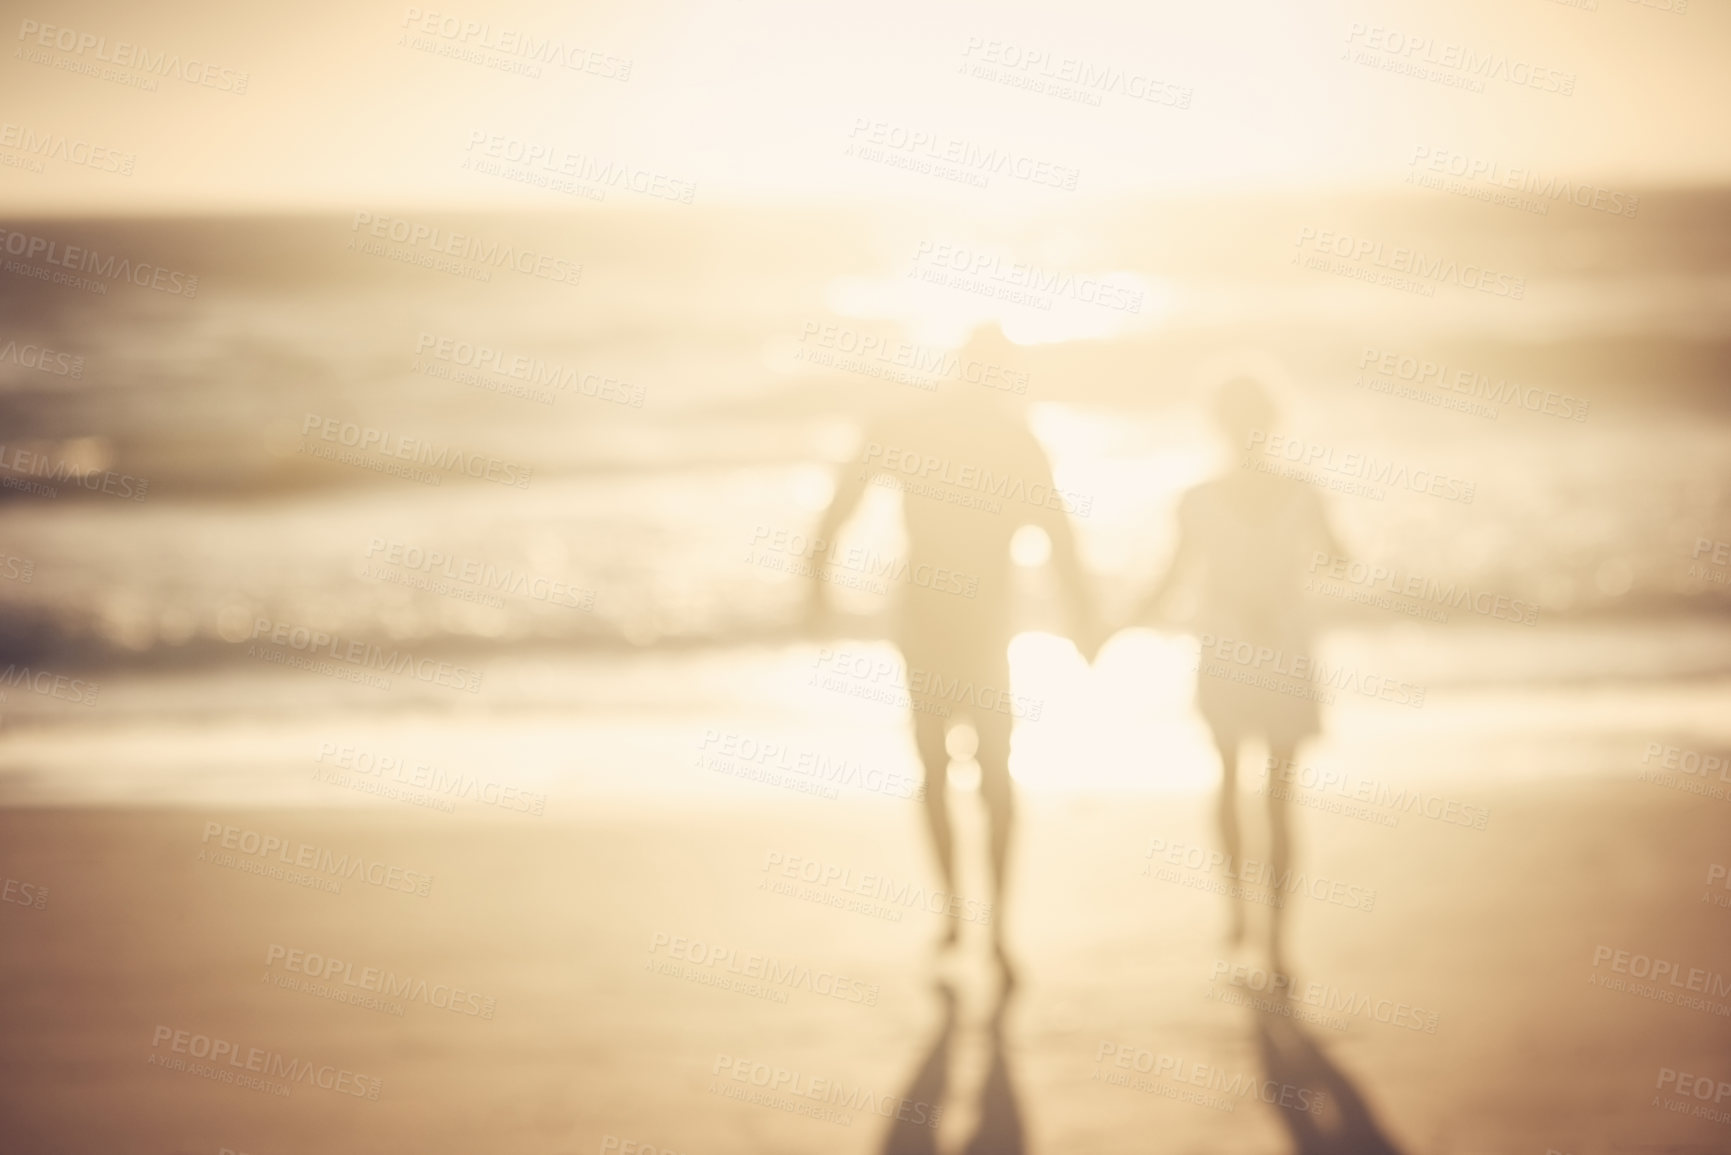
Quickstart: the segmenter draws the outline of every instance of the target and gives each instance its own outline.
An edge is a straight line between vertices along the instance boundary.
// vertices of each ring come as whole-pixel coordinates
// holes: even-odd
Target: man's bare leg
[[[979,739],[976,759],[980,768],[980,791],[988,822],[991,875],[991,920],[995,953],[1007,979],[1012,978],[1013,974],[1004,938],[1005,899],[1007,894],[1009,853],[1013,833],[1015,800],[1008,765],[1011,731],[1010,718],[993,713],[975,721]]]
[[[917,749],[924,769],[924,811],[934,856],[947,894],[955,894],[954,834],[947,792],[949,755],[945,743],[946,719],[937,714],[916,709],[913,716]],[[955,919],[946,918],[940,946],[952,945],[958,939],[959,927]]]

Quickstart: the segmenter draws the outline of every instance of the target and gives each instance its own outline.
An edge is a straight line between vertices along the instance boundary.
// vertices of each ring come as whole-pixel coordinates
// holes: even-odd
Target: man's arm
[[[1070,612],[1073,637],[1079,651],[1091,664],[1107,635],[1100,614],[1092,584],[1081,562],[1075,532],[1065,508],[1068,502],[1060,495],[1043,449],[1030,431],[1025,431],[1029,456],[1028,465],[1036,480],[1043,483],[1054,500],[1036,506],[1035,524],[1047,533],[1052,546],[1051,561],[1055,568]]]
[[[1105,640],[1106,634],[1090,579],[1081,563],[1074,531],[1065,512],[1061,509],[1047,511],[1040,524],[1052,541],[1052,560],[1067,598],[1075,641],[1084,658],[1091,663]]]
[[[1319,548],[1327,552],[1331,558],[1347,558],[1346,549],[1341,543],[1328,515],[1326,504],[1318,496],[1315,503],[1314,521],[1315,533],[1319,542]]]
[[[870,472],[851,460],[838,467],[835,492],[814,533],[813,554],[805,600],[804,623],[807,629],[818,630],[826,617],[827,605],[820,576],[823,557],[833,543],[840,529],[852,515],[864,493]]]
[[[1178,514],[1178,538],[1174,553],[1163,574],[1138,605],[1128,620],[1133,624],[1150,623],[1164,612],[1165,604],[1178,587],[1187,582],[1196,569],[1200,559],[1194,536],[1187,528],[1189,499],[1188,493],[1180,503]]]

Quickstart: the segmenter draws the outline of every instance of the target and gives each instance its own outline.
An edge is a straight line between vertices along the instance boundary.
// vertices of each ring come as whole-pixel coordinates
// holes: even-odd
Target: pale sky
[[[415,5],[323,0],[265,5],[25,1],[8,5],[0,80],[7,137],[0,139],[0,203],[7,214],[589,204],[464,166],[472,139],[496,137],[622,165],[694,189],[696,204],[837,197],[974,204],[1011,211],[1061,198],[1150,193],[1392,185],[1405,175],[1415,147],[1446,149],[1500,165],[1624,187],[1721,182],[1731,176],[1731,3],[1691,0],[1681,15],[1634,0],[1598,0],[1594,11],[1553,0],[1317,0],[1193,0],[1189,3],[943,3],[891,0],[849,6],[800,0],[728,0],[685,6],[658,0],[600,4],[431,2]],[[494,43],[508,31],[561,40],[631,64],[626,82],[546,65],[539,80],[399,44],[411,9],[489,24]],[[970,42],[1070,58],[1189,91],[1187,110],[1106,93],[1097,108],[962,73]],[[999,175],[986,191],[846,154],[857,125],[879,123],[885,137],[924,132],[941,148],[1001,149],[1076,178],[1073,193]],[[41,48],[26,22],[122,41],[249,74],[244,96],[161,76],[155,93],[70,70],[68,64],[101,67],[94,53]],[[1574,78],[1572,96],[1490,79],[1479,93],[1345,59],[1376,36],[1383,47],[1429,39],[1409,60],[1469,51]],[[49,158],[40,173],[18,165],[17,132],[80,141],[135,157],[130,176]],[[609,201],[652,203],[615,190]]]

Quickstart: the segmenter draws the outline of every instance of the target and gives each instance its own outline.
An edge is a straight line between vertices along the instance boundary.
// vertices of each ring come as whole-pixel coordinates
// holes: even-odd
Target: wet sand
[[[1193,886],[1144,874],[1151,840],[1209,845],[1205,796],[1024,796],[1016,891],[1006,915],[1023,977],[1005,1012],[998,1067],[987,1021],[996,997],[978,920],[964,921],[962,957],[935,970],[930,949],[942,922],[894,888],[932,884],[914,804],[849,805],[780,797],[669,813],[612,811],[584,821],[304,810],[8,810],[0,814],[0,871],[48,892],[42,907],[0,903],[0,970],[8,991],[0,1040],[0,1096],[12,1150],[144,1152],[574,1152],[607,1150],[607,1136],[692,1153],[957,1149],[984,1125],[977,1151],[1283,1151],[1286,1124],[1351,1125],[1353,1094],[1393,1147],[1421,1152],[1592,1152],[1632,1146],[1731,1147],[1731,1127],[1653,1106],[1661,1068],[1731,1078],[1731,1018],[1592,985],[1599,945],[1716,970],[1731,956],[1731,910],[1702,901],[1709,864],[1731,860],[1730,805],[1636,782],[1578,779],[1473,792],[1492,812],[1483,832],[1404,814],[1395,828],[1305,809],[1298,816],[1303,871],[1377,893],[1372,910],[1290,896],[1294,980],[1372,999],[1302,1028],[1336,1072],[1292,1063],[1291,1019],[1279,1018],[1266,1055],[1229,966],[1257,956],[1222,949],[1223,899],[1202,890],[1219,872],[1179,872]],[[935,1093],[945,1108],[938,1127],[892,1129],[889,1118],[855,1109],[844,1125],[714,1093],[754,1062],[803,1090],[824,1079],[887,1104]],[[383,883],[350,876],[335,894],[211,861],[208,822],[236,827],[234,862],[246,831],[362,857]],[[284,1097],[153,1064],[152,1056],[198,1066],[160,1027],[278,1053],[314,1069]],[[291,950],[342,959],[353,992],[369,967],[395,975],[401,1015],[282,987]],[[849,872],[850,886],[891,888],[862,912],[762,887],[797,857]],[[1253,1097],[1289,1079],[1326,1092],[1323,1114],[1303,1117]],[[380,1082],[377,1100],[315,1085],[343,1070]],[[961,995],[947,1039],[932,979],[941,972]],[[729,967],[780,976],[739,991],[714,985]],[[1315,1149],[1377,1150],[1362,1128]],[[451,987],[492,1016],[435,1007]],[[1253,1096],[1218,1099],[1230,1079]]]

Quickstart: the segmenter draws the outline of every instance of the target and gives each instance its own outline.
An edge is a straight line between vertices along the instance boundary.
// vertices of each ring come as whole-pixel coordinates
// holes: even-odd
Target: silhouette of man
[[[980,793],[988,818],[994,950],[1007,978],[1011,972],[1003,937],[1003,904],[1014,806],[1008,765],[1012,720],[1024,705],[1009,696],[1008,645],[1012,637],[1010,538],[1027,523],[1046,531],[1083,655],[1091,660],[1102,636],[1095,604],[1076,552],[1074,538],[1045,453],[1005,391],[976,380],[1004,381],[1003,370],[1021,363],[1018,349],[995,326],[977,331],[957,360],[960,379],[942,379],[936,394],[869,427],[860,459],[846,466],[816,536],[831,543],[871,483],[886,483],[901,491],[910,582],[905,583],[894,640],[906,663],[917,750],[925,771],[924,805],[929,833],[945,888],[955,895],[954,836],[947,792],[947,732],[964,714],[977,736]],[[820,619],[826,602],[815,569],[808,602],[808,622]],[[948,921],[939,946],[955,943],[959,927]],[[957,582],[938,575],[957,575],[968,593],[956,591]]]
[[[1340,553],[1319,494],[1301,482],[1239,464],[1253,432],[1270,430],[1278,415],[1264,387],[1251,377],[1236,377],[1220,387],[1214,399],[1214,418],[1233,450],[1234,462],[1223,475],[1191,488],[1178,502],[1178,544],[1166,574],[1152,589],[1133,620],[1147,622],[1163,611],[1180,588],[1195,593],[1194,632],[1268,649],[1288,658],[1311,654],[1316,630],[1302,592],[1304,575],[1316,552]],[[1205,647],[1198,664],[1197,703],[1218,748],[1223,774],[1217,815],[1223,851],[1233,863],[1242,863],[1237,791],[1242,741],[1258,735],[1266,741],[1272,766],[1287,765],[1299,743],[1320,730],[1320,714],[1311,688],[1301,678],[1269,676],[1231,661],[1221,662]],[[1275,888],[1288,877],[1292,853],[1287,807],[1271,774],[1266,793],[1270,831],[1269,863]],[[1282,959],[1283,895],[1278,890],[1269,914],[1269,955]],[[1240,943],[1244,933],[1243,896],[1229,897],[1229,942]],[[1259,685],[1234,679],[1247,674],[1260,676]]]

